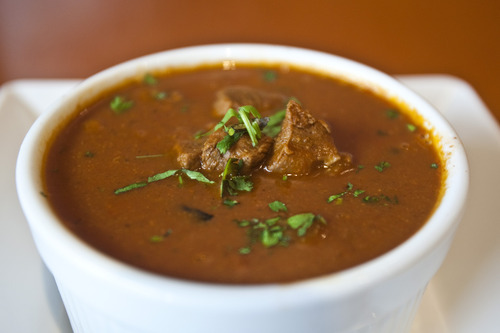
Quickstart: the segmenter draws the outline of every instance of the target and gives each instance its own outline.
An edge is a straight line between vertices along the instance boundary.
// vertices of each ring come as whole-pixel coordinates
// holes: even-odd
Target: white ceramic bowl
[[[18,159],[16,179],[20,201],[30,226],[37,248],[56,281],[75,332],[215,332],[219,333],[314,332],[408,332],[426,285],[439,268],[451,244],[455,229],[460,221],[468,186],[468,167],[463,147],[454,131],[435,109],[392,77],[360,64],[328,54],[290,47],[254,44],[225,44],[192,47],[164,52],[136,59],[108,69],[86,80],[47,111],[36,121],[23,142]],[[440,140],[441,149],[446,157],[447,176],[444,195],[438,208],[422,229],[407,241],[393,250],[369,262],[341,272],[300,282],[280,285],[242,286],[224,286],[177,280],[146,273],[110,258],[93,249],[76,237],[63,226],[40,193],[42,189],[41,166],[48,139],[53,131],[78,105],[91,99],[102,91],[130,77],[142,77],[145,73],[169,66],[180,66],[222,62],[283,62],[323,71],[371,88],[390,98],[395,98],[417,111]]]

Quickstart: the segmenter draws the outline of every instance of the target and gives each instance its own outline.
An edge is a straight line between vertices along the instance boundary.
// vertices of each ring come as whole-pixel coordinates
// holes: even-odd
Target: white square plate
[[[452,124],[463,141],[470,161],[471,177],[470,195],[464,219],[458,230],[453,246],[443,266],[428,286],[413,326],[412,333],[461,333],[498,331],[500,324],[500,252],[500,205],[497,201],[500,184],[500,131],[497,123],[475,92],[468,84],[454,77],[435,75],[399,76],[400,80],[432,103]],[[72,332],[54,280],[38,255],[17,199],[14,177],[17,153],[23,138],[33,121],[54,101],[78,83],[78,80],[20,80],[5,84],[0,90],[0,186],[0,265],[0,332],[38,333]]]

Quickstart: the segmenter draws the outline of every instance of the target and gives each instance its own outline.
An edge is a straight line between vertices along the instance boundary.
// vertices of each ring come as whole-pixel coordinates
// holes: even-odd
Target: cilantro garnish
[[[287,220],[288,225],[293,229],[297,230],[297,235],[300,237],[305,235],[307,231],[307,229],[311,227],[316,217],[317,216],[311,213],[302,213],[304,214],[300,214],[289,217]]]
[[[249,247],[242,247],[244,248],[240,248],[239,251],[240,254],[245,255],[251,253],[251,248]]]
[[[292,238],[290,236],[291,232],[296,230],[296,236],[301,237],[306,235],[307,231],[313,224],[316,220],[326,225],[325,219],[319,215],[311,213],[303,213],[287,217],[285,216],[277,216],[265,219],[251,218],[253,219],[234,220],[240,228],[248,228],[248,233],[250,245],[239,249],[240,254],[249,254],[253,244],[258,243],[267,248],[273,247],[278,245],[287,246],[290,244]],[[285,204],[279,201],[275,201],[269,204],[269,208],[275,212],[288,212]]]
[[[143,187],[149,184],[147,183],[149,182],[141,182],[139,183],[135,183],[115,190],[114,194],[119,194],[130,191],[131,190]]]
[[[386,205],[390,203],[393,204],[398,204],[399,202],[397,196],[390,197],[386,195],[382,194],[374,195],[363,195],[367,191],[360,189],[355,189],[352,183],[348,183],[345,191],[330,196],[327,201],[329,203],[335,201],[336,204],[342,204],[344,196],[351,195],[355,198],[361,198],[362,202],[369,203],[378,203],[380,202]]]
[[[283,121],[286,115],[286,109],[283,109],[270,116],[266,127],[263,128],[262,132],[267,135],[271,137],[274,137],[278,135],[281,130],[282,124]]]
[[[241,137],[241,136],[245,133],[240,131],[241,132],[235,132],[233,135],[229,134],[225,136],[222,140],[218,142],[216,146],[219,151],[222,155],[226,153]]]
[[[150,238],[150,242],[154,243],[158,243],[163,241],[166,238],[172,234],[172,230],[170,229],[168,229],[164,234],[160,235],[154,235],[151,237]]]
[[[186,169],[176,169],[174,170],[168,170],[164,172],[148,177],[147,181],[143,182],[135,183],[115,190],[114,194],[120,194],[128,191],[146,186],[151,183],[162,180],[177,174],[185,174],[188,178],[204,183],[212,184],[214,182],[205,177],[202,173]]]
[[[390,119],[395,119],[399,117],[399,112],[397,110],[393,109],[389,109],[387,110],[386,111],[386,116]]]
[[[148,85],[155,85],[157,84],[157,80],[152,74],[148,73],[146,74],[145,74],[143,78],[143,82]]]
[[[250,245],[240,249],[240,254],[249,254],[251,251],[251,245],[258,242],[267,248],[273,247],[277,245],[288,246],[289,239],[285,235],[286,226],[278,223],[281,217],[276,217],[264,220],[257,219],[245,220],[239,220],[235,221],[239,227],[248,228],[248,234],[250,239]]]
[[[392,198],[386,195],[382,194],[380,195],[371,196],[369,195],[363,197],[363,202],[368,203],[382,203],[382,204],[387,206],[389,204],[398,204],[399,202],[398,197],[396,196],[392,197]]]
[[[239,204],[239,202],[235,200],[227,199],[226,198],[223,202],[223,204],[227,206],[232,207],[238,204]]]
[[[154,98],[157,100],[162,100],[166,99],[168,95],[167,93],[163,91],[158,91],[160,92],[155,92],[154,94]]]
[[[330,203],[341,198],[347,194],[352,190],[353,186],[351,183],[348,183],[347,185],[347,189],[344,191],[337,194],[332,195],[328,198],[327,202]]]
[[[374,166],[374,167],[377,171],[382,172],[387,168],[391,166],[391,164],[389,162],[385,161],[381,161],[379,164]]]
[[[206,133],[196,136],[199,137],[209,135],[221,128],[223,128],[227,134],[222,144],[216,146],[223,155],[241,136],[240,132],[248,134],[251,140],[253,146],[256,146],[262,134],[261,129],[267,126],[268,118],[262,118],[256,108],[250,105],[246,105],[238,108],[238,111],[231,108],[228,110],[222,120],[211,130]],[[226,126],[229,120],[234,117],[238,119],[238,123],[231,126]],[[227,138],[234,136],[238,134],[238,138]],[[254,118],[250,119],[251,115]]]
[[[253,188],[253,182],[250,181],[248,176],[239,175],[239,171],[242,166],[242,160],[235,159],[230,157],[227,162],[221,177],[222,178],[220,186],[220,195],[222,198],[226,192],[230,195],[237,195],[241,191],[251,191]]]
[[[116,114],[120,114],[129,109],[133,106],[134,102],[130,100],[125,100],[125,98],[121,96],[115,96],[111,102],[110,103],[110,107]]]
[[[415,132],[417,128],[415,125],[411,124],[407,124],[407,129],[411,132]]]
[[[278,75],[276,71],[272,70],[266,70],[263,74],[263,76],[264,80],[268,82],[272,82],[272,81],[276,80]]]
[[[268,205],[271,210],[275,212],[284,211],[282,212],[287,212],[287,208],[285,204],[279,201],[276,201],[269,203],[269,205]]]

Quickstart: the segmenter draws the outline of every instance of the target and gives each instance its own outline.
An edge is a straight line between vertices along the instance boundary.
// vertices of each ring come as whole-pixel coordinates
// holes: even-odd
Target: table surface
[[[0,84],[19,78],[83,78],[112,65],[138,56],[163,50],[190,45],[225,42],[259,42],[284,44],[310,48],[337,54],[362,62],[391,74],[449,74],[465,80],[473,86],[498,121],[500,117],[500,96],[496,85],[500,72],[500,1],[440,0],[401,1],[395,0],[308,0],[211,0],[146,0],[138,1],[106,0],[67,1],[59,0],[0,0]]]

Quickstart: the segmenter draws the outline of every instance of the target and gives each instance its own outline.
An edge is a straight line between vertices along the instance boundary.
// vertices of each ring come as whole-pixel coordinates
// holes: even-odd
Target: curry
[[[243,284],[283,283],[324,275],[353,267],[390,251],[413,235],[426,222],[439,200],[444,173],[441,169],[442,159],[432,134],[423,128],[414,114],[403,105],[385,99],[368,90],[329,76],[289,66],[253,65],[239,64],[228,69],[221,64],[147,74],[139,80],[127,82],[76,110],[71,120],[54,135],[44,166],[45,195],[66,226],[87,243],[112,257],[142,269],[171,277],[212,283]]]

